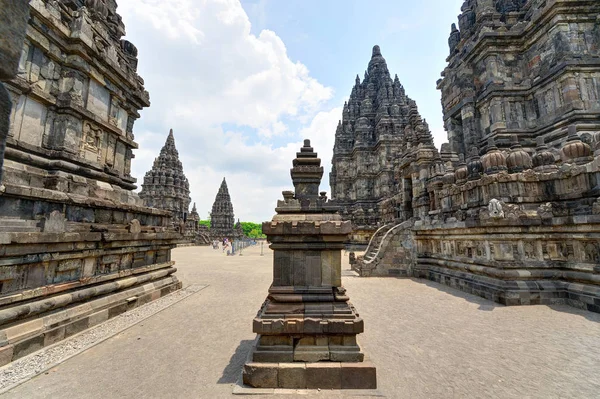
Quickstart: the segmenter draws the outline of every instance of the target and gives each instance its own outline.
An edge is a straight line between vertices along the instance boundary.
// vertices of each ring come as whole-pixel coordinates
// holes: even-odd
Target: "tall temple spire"
[[[154,161],[152,169],[146,173],[140,194],[146,205],[171,211],[178,218],[185,219],[189,209],[189,205],[191,201],[188,180],[184,174],[182,164],[179,158],[179,154],[175,145],[173,130],[171,129],[158,157]]]
[[[414,151],[421,145],[432,147],[433,141],[428,127],[419,114],[416,103],[408,97],[396,74],[393,80],[379,46],[374,45],[368,65],[368,69],[362,82],[353,86],[350,97],[344,107],[341,124],[336,128],[334,150],[330,180],[333,198],[339,202],[342,215],[368,230],[370,226],[375,227],[380,220],[379,207],[380,202],[385,200],[394,189],[393,185],[395,180],[392,168],[375,160],[398,159],[409,152]]]
[[[211,235],[215,238],[223,238],[225,237],[232,238],[237,235],[234,229],[235,220],[233,207],[227,185],[225,177],[224,177],[219,189],[212,207],[211,216]]]

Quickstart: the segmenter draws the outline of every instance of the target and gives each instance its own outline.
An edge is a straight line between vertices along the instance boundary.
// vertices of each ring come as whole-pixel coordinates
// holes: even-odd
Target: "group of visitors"
[[[230,253],[229,248],[233,247],[232,246],[232,242],[227,238],[223,238],[221,244],[222,252],[228,251],[226,252]],[[213,249],[219,249],[219,240],[213,240],[212,245]]]

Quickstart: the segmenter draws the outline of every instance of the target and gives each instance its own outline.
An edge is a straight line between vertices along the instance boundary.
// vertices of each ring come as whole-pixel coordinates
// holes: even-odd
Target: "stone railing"
[[[406,276],[410,275],[411,271],[406,261],[404,252],[412,250],[412,245],[405,243],[403,238],[400,238],[406,230],[410,230],[413,224],[413,221],[407,221],[394,225],[386,225],[379,229],[372,238],[364,257],[360,255],[352,266],[352,270],[356,271],[362,276]]]

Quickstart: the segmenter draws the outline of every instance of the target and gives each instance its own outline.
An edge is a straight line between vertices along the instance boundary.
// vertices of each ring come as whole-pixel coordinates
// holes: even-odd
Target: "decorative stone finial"
[[[497,219],[505,218],[504,217],[505,215],[502,207],[502,203],[499,200],[494,198],[495,199],[491,199],[488,205],[488,209],[490,218]]]
[[[583,164],[591,161],[592,150],[589,144],[582,142],[577,133],[576,126],[570,125],[568,131],[568,137],[561,151],[561,157],[564,163],[570,163]]]
[[[489,175],[498,173],[507,170],[506,159],[506,155],[497,148],[493,139],[490,138],[487,151],[485,155],[481,158],[481,162],[484,169],[485,173]]]
[[[468,170],[467,165],[464,159],[464,154],[459,154],[459,161],[454,173],[455,173],[455,179],[456,183],[462,183],[466,181],[468,177]]]
[[[304,145],[296,155],[298,156],[293,161],[293,167],[291,170],[291,175],[295,190],[295,197],[300,200],[307,199],[316,201],[319,195],[319,187],[323,173],[323,167],[321,167],[321,159],[317,157],[317,153],[313,149],[310,144],[310,140],[304,139]]]
[[[454,54],[458,45],[460,42],[461,36],[459,31],[456,27],[456,24],[453,23],[451,26],[451,32],[448,41],[449,46],[450,50],[450,54]]]
[[[529,153],[522,148],[518,141],[518,137],[514,134],[511,138],[512,145],[510,153],[506,159],[507,168],[509,173],[517,173],[533,168],[532,159]]]
[[[382,55],[381,52],[379,45],[375,45],[373,48],[372,53],[372,57],[380,56]]]
[[[482,176],[483,172],[483,166],[479,155],[479,151],[477,147],[472,147],[470,151],[470,155],[467,161],[468,179],[471,180],[477,180]]]
[[[546,145],[543,137],[539,137],[536,139],[537,143],[536,153],[532,156],[532,164],[535,171],[543,172],[544,171],[550,171],[558,169],[557,165],[555,163],[555,158],[554,154],[550,151]]]

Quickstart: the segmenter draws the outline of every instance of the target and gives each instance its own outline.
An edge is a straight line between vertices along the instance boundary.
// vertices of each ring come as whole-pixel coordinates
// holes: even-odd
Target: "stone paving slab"
[[[171,294],[136,308],[54,344],[10,363],[0,368],[0,394],[8,391],[44,372],[102,342],[139,323],[183,299],[200,291],[207,286],[194,284]]]
[[[506,307],[429,281],[386,278],[361,278],[344,275],[343,282],[354,305],[365,321],[365,333],[359,337],[361,345],[377,368],[378,396],[393,398],[550,398],[554,397],[595,398],[600,390],[600,315],[563,306],[540,306]],[[244,249],[244,256],[227,256],[208,247],[184,247],[172,251],[179,277],[185,285],[202,284],[209,287],[55,367],[4,394],[0,398],[231,398],[241,373],[242,366],[255,337],[251,330],[252,320],[264,299],[272,276],[271,252],[260,257],[260,247]],[[344,391],[322,390],[295,392],[265,392],[252,398],[295,397],[337,398],[348,397]]]

